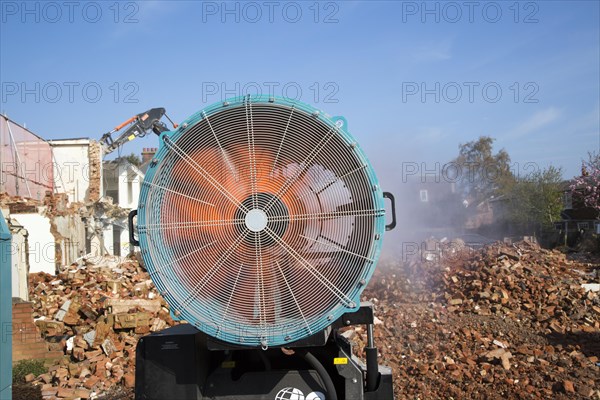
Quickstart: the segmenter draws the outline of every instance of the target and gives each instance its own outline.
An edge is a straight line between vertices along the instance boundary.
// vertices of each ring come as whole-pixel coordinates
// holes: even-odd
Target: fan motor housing
[[[364,153],[347,130],[347,121],[342,117],[332,117],[309,105],[289,99],[263,96],[245,96],[217,103],[193,115],[173,130],[160,134],[160,146],[146,173],[140,195],[137,222],[139,244],[144,263],[154,283],[170,305],[172,314],[216,339],[238,346],[266,347],[285,346],[322,331],[344,314],[359,309],[360,297],[373,272],[380,253],[385,224],[383,194],[373,169]]]

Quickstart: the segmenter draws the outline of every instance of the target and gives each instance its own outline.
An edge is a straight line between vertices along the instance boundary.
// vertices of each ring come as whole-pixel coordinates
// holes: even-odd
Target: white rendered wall
[[[54,275],[56,270],[55,249],[55,239],[50,230],[50,222],[48,218],[36,213],[34,214],[11,214],[11,218],[15,220],[27,230],[28,234],[28,244],[29,264],[30,268],[29,273],[43,272]]]
[[[57,193],[66,193],[69,198],[69,202],[85,202],[86,195],[89,188],[89,140],[85,139],[77,140],[54,140],[50,142],[53,151],[54,163],[54,182]]]

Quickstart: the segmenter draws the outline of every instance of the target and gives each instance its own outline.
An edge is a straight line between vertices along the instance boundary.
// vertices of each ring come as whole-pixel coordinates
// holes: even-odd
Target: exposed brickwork
[[[94,202],[99,200],[101,196],[101,192],[102,166],[102,146],[96,141],[91,140],[89,147],[89,186],[87,196],[87,201]]]
[[[60,351],[50,351],[46,342],[42,337],[40,332],[34,323],[32,315],[32,303],[25,302],[13,304],[12,339],[13,363],[20,360],[31,359],[54,359],[59,358],[64,354]]]

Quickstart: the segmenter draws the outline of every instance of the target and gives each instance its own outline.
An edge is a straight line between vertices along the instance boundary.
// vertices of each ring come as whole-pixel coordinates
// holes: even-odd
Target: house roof
[[[104,161],[103,164],[103,169],[108,170],[115,170],[119,168],[117,167],[124,165],[133,172],[143,177],[145,176],[145,173],[138,167],[124,159],[115,159],[117,160]]]
[[[143,163],[139,166],[139,169],[145,174],[152,160],[151,159]]]

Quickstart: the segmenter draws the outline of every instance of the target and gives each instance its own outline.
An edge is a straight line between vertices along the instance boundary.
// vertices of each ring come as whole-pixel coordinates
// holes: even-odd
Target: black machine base
[[[369,361],[369,349],[376,356],[376,349],[367,347],[367,360],[374,371],[367,372],[368,368],[352,355],[351,343],[334,328],[322,344],[301,343],[291,348],[270,348],[266,350],[249,348],[224,349],[214,345],[214,340],[189,324],[183,324],[143,337],[138,344],[136,358],[136,381],[135,400],[339,400],[393,400],[392,374],[389,368],[372,364],[376,359]],[[342,317],[339,321],[340,325],[354,325],[357,321]]]

